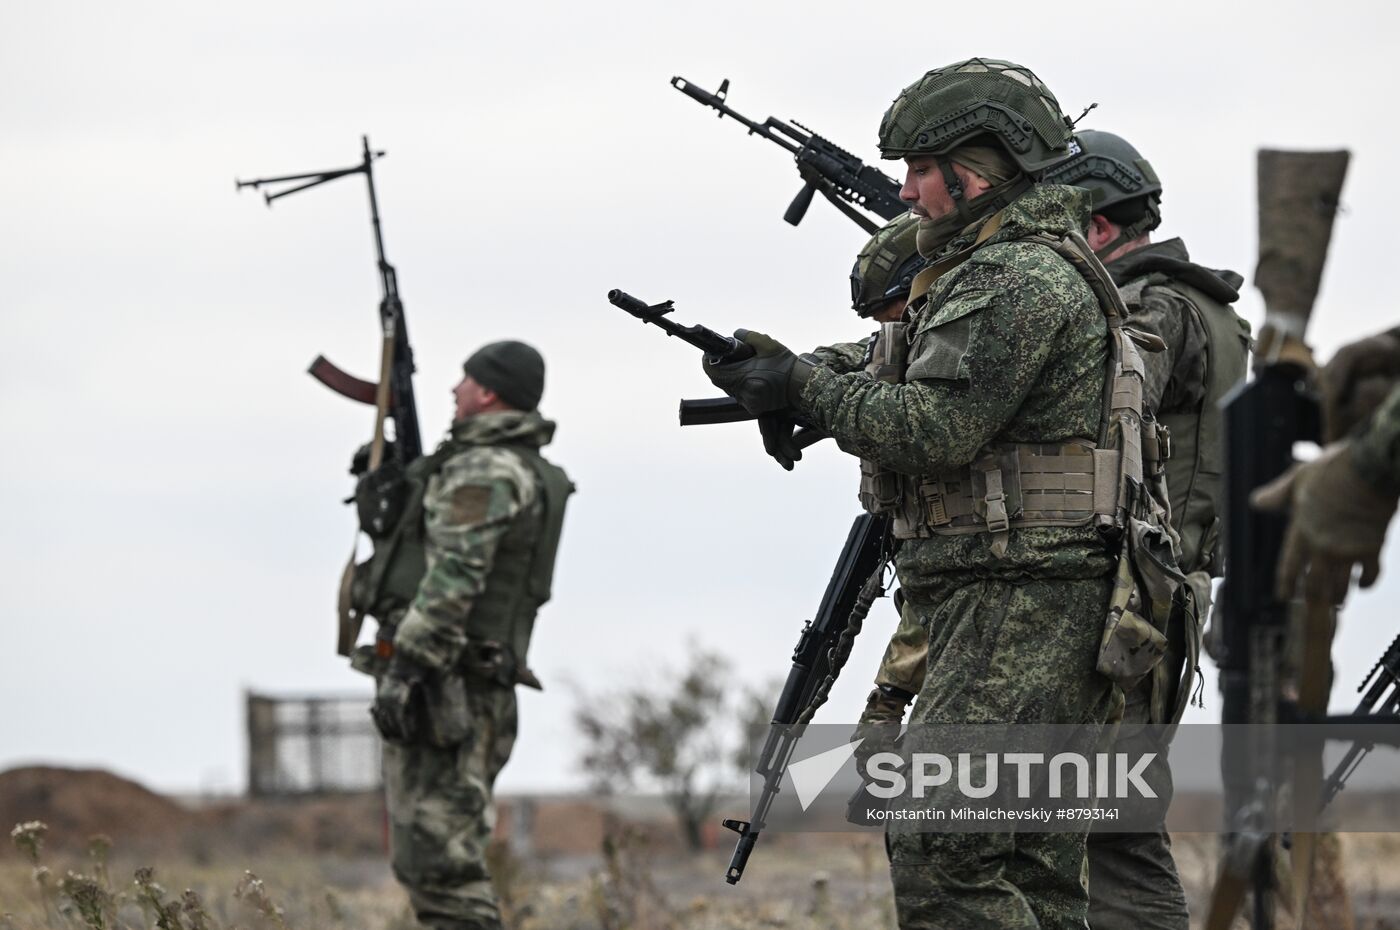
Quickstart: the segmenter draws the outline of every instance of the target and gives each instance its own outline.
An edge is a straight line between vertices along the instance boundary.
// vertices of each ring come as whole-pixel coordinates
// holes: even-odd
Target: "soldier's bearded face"
[[[910,211],[918,216],[937,220],[956,212],[956,208],[936,159],[931,156],[909,156],[905,158],[907,167],[905,181],[900,193],[901,199],[910,204]],[[982,177],[954,164],[953,171],[962,183],[967,198],[972,199],[988,189],[988,184]]]

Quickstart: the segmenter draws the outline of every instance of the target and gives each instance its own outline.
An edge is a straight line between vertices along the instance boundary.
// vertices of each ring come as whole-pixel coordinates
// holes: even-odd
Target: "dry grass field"
[[[19,803],[56,820],[49,830],[26,824],[4,838],[0,856],[0,930],[62,930],[158,928],[162,930],[411,930],[415,925],[384,861],[375,805],[363,799],[270,804],[232,803],[193,812],[148,793],[121,797],[121,784],[104,782],[101,798],[89,791],[59,790],[50,775],[45,792],[24,792],[0,773],[0,815]],[[700,854],[684,853],[655,830],[612,822],[590,852],[538,850],[529,857],[512,856],[501,843],[493,867],[510,926],[519,930],[736,930],[753,927],[876,930],[896,927],[880,838],[866,834],[818,834],[764,838],[739,886],[724,884],[729,847],[726,839]],[[1400,835],[1351,833],[1340,840],[1346,896],[1337,893],[1337,876],[1323,876],[1313,928],[1347,927],[1346,901],[1358,930],[1400,930]],[[1216,836],[1184,835],[1176,838],[1177,859],[1195,915],[1202,915],[1215,863]],[[115,829],[94,839],[81,834],[85,819]]]

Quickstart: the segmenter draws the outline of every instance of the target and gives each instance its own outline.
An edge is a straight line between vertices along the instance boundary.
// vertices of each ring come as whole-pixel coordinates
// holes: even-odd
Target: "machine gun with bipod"
[[[379,381],[371,382],[346,373],[323,356],[317,356],[307,371],[335,392],[357,402],[374,405],[376,412],[373,435],[364,465],[371,477],[385,464],[385,454],[393,455],[396,476],[423,452],[412,380],[414,365],[395,268],[386,260],[373,173],[373,162],[387,153],[370,149],[367,136],[362,136],[362,157],[359,164],[340,169],[236,181],[236,189],[251,188],[259,190],[268,185],[293,185],[276,191],[263,191],[268,207],[277,199],[347,176],[362,175],[366,178],[381,292],[379,315],[381,334],[381,360]],[[337,650],[341,655],[350,655],[364,619],[351,608],[350,593],[356,558],[354,547],[341,580]],[[393,441],[387,437],[386,422],[393,420]]]

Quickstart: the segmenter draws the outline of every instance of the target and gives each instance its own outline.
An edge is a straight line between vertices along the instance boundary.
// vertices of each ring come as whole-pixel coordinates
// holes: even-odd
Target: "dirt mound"
[[[83,846],[89,837],[100,832],[125,842],[164,842],[191,828],[198,817],[176,803],[129,780],[106,771],[34,766],[0,772],[0,831],[7,835],[13,824],[40,819],[50,827],[45,843],[59,848]]]
[[[0,772],[0,858],[15,852],[6,835],[16,823],[38,820],[47,824],[46,846],[55,850],[81,851],[91,836],[106,833],[122,852],[174,851],[199,857],[224,852],[255,854],[278,850],[365,855],[381,855],[386,846],[383,805],[377,793],[263,800],[231,799],[191,809],[120,776],[105,771],[36,766]]]

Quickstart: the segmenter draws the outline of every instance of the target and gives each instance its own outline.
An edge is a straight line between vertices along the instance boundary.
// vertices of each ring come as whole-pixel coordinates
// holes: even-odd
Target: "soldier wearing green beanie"
[[[394,873],[407,890],[419,923],[434,930],[498,930],[503,926],[484,858],[494,824],[493,783],[510,755],[516,735],[516,685],[541,688],[525,661],[537,611],[548,599],[567,497],[574,489],[566,474],[539,454],[556,427],[536,410],[544,388],[544,362],[537,350],[519,341],[502,341],[483,346],[466,360],[462,379],[453,390],[457,405],[449,434],[436,451],[408,466],[409,492],[421,494],[421,507],[409,510],[385,548],[404,555],[417,551],[418,569],[405,586],[394,562],[386,572],[385,588],[402,590],[400,605],[383,613],[377,654],[388,663],[357,662],[377,675],[373,717],[384,738],[384,775]]]
[[[464,373],[483,387],[495,393],[503,404],[520,412],[533,412],[538,406],[544,388],[544,361],[538,351],[528,344],[517,341],[500,341],[485,345],[470,356],[463,365]]]

